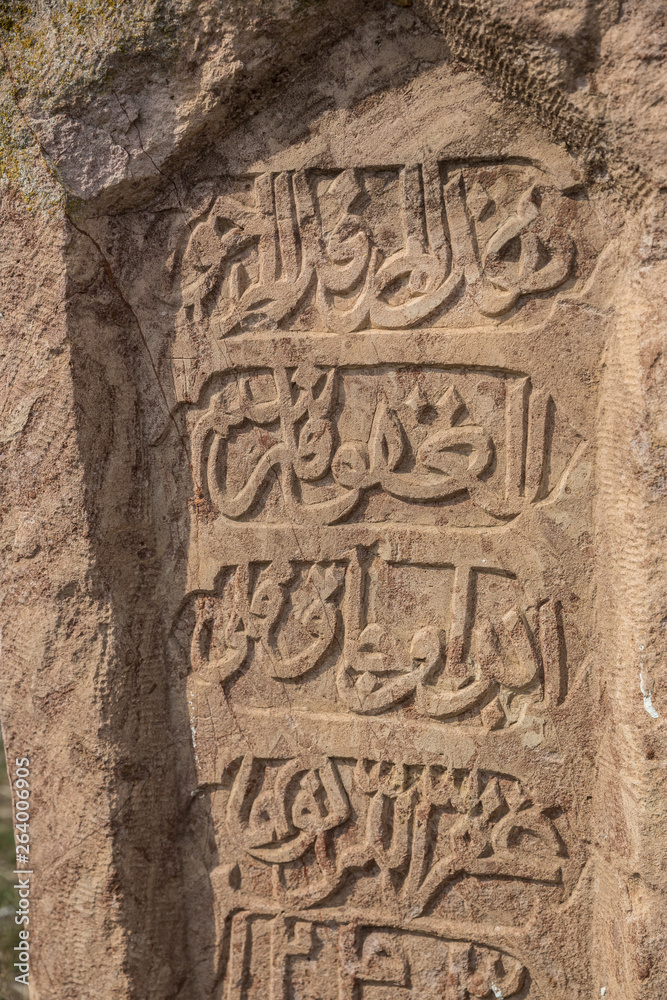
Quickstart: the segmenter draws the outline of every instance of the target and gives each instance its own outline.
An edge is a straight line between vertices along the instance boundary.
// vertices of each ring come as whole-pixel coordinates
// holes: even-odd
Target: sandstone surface
[[[456,0],[199,3],[22,7],[3,27],[1,314],[2,644],[0,711],[8,759],[31,758],[31,996],[40,1000],[469,1000],[473,998],[657,1000],[667,991],[666,491],[667,167],[665,10],[660,2]]]

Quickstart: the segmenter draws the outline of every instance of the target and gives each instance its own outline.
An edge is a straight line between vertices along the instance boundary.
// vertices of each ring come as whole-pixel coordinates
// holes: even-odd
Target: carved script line
[[[307,170],[260,174],[253,179],[253,205],[233,195],[220,195],[190,238],[182,264],[182,297],[184,313],[196,323],[204,322],[217,302],[222,336],[262,324],[274,326],[294,313],[312,291],[321,322],[333,333],[345,334],[370,326],[387,329],[408,328],[427,321],[466,288],[472,302],[482,315],[492,317],[509,311],[521,296],[552,290],[564,282],[570,272],[574,246],[571,236],[557,222],[557,207],[562,197],[542,181],[532,168],[505,167],[521,181],[521,194],[482,242],[479,219],[496,210],[495,202],[477,181],[467,190],[465,170],[452,168],[444,181],[439,163],[409,164],[398,170],[403,248],[384,256],[360,207],[366,196],[363,169],[342,169],[330,184],[326,195],[338,205],[339,217],[328,233],[323,228],[321,213]],[[515,243],[519,249],[515,255],[509,252]],[[253,268],[249,268],[250,256],[255,255]]]

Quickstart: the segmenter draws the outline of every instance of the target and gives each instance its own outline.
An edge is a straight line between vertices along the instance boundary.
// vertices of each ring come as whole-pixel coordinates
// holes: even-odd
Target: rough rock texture
[[[667,883],[665,611],[665,174],[665,13],[660,3],[423,0],[410,4],[290,3],[59,5],[19,10],[3,24],[2,188],[2,671],[0,711],[8,758],[31,757],[32,997],[43,998],[388,1000],[396,998],[656,998],[667,990]]]

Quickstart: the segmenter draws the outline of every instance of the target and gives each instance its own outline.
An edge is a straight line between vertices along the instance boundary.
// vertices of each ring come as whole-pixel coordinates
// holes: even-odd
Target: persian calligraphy
[[[369,564],[364,562],[358,549],[350,561],[346,588],[344,653],[337,672],[337,690],[342,703],[355,713],[370,714],[381,712],[414,696],[417,714],[436,719],[448,719],[477,710],[487,728],[497,728],[517,718],[522,699],[515,696],[520,691],[542,694],[543,687],[551,701],[560,689],[563,655],[558,606],[552,601],[543,602],[538,613],[538,627],[534,635],[520,608],[514,603],[494,621],[481,615],[471,643],[470,608],[474,605],[478,571],[468,564],[459,564],[453,569],[451,585],[451,614],[449,632],[431,624],[414,631],[409,644],[399,642],[390,626],[368,621]]]
[[[257,136],[200,159],[164,207],[164,279],[145,329],[169,328],[154,356],[167,407],[152,420],[155,460],[169,509],[158,530],[175,580],[165,579],[165,662],[175,687],[174,710],[191,735],[189,830],[197,851],[191,874],[215,918],[193,922],[206,996],[255,1000],[541,1000],[589,995],[590,943],[583,934],[595,861],[590,855],[593,776],[587,734],[592,694],[596,698],[595,505],[597,391],[609,320],[610,230],[570,156],[503,122],[500,135],[487,114],[480,134],[450,131],[450,93],[438,92],[422,123],[399,133],[379,91],[367,103],[336,109],[337,136],[329,128],[327,111],[293,141],[267,143],[272,118],[264,116]]]
[[[554,817],[559,813],[536,801],[517,779],[475,769],[451,770],[439,765],[410,766],[400,763],[359,759],[355,764],[324,757],[269,761],[247,755],[229,765],[231,785],[224,810],[227,835],[235,850],[270,868],[270,895],[282,908],[318,906],[358,873],[376,871],[377,904],[410,920],[420,916],[445,889],[464,874],[478,878],[518,879],[560,886],[574,865]]]
[[[275,636],[276,625],[291,597],[289,587],[299,570],[288,561],[277,560],[255,581],[251,582],[252,565],[248,564],[236,568],[233,583],[233,607],[223,628],[226,649],[222,656],[210,656],[214,630],[220,629],[217,602],[213,599],[200,599],[191,647],[192,668],[202,679],[223,683],[231,679],[246,663],[250,654],[250,647],[256,643],[269,652],[269,673],[275,679],[294,679],[302,676],[315,667],[330,646],[337,631],[339,614],[334,598],[341,587],[345,571],[343,565],[311,566],[304,583],[291,602],[291,614],[302,632],[307,636],[306,644],[292,655],[284,655]]]
[[[424,505],[468,502],[486,521],[504,523],[530,507],[557,500],[582,440],[560,422],[556,433],[556,408],[550,394],[534,389],[528,376],[434,371],[411,376],[380,370],[363,386],[357,373],[303,363],[296,368],[242,373],[211,393],[206,406],[193,414],[192,454],[202,493],[224,517],[237,520],[259,514],[270,489],[278,482],[284,517],[291,521],[325,525],[347,520],[369,494],[379,491],[404,504],[405,517],[419,517]],[[493,405],[480,398],[482,388]]]
[[[410,930],[390,925],[318,919],[307,913],[285,915],[243,910],[228,918],[226,931],[228,960],[225,972],[226,996],[231,1000],[260,996],[275,1000],[284,1000],[305,994],[305,990],[317,983],[317,996],[327,1000],[359,1000],[365,987],[381,988],[383,997],[410,996],[420,1000],[466,1000],[527,995],[524,988],[530,984],[530,974],[521,961],[504,950],[469,941],[451,940],[431,932]],[[268,967],[261,959],[265,951],[269,957]]]
[[[278,559],[269,564],[247,563],[225,569],[216,593],[194,597],[195,614],[190,649],[193,674],[204,682],[232,686],[243,670],[258,668],[275,681],[308,680],[320,663],[335,673],[334,704],[359,715],[379,714],[409,701],[413,712],[426,719],[474,718],[490,730],[517,723],[529,703],[545,699],[550,706],[559,703],[564,686],[565,650],[559,601],[547,599],[529,608],[513,575],[489,565],[478,567],[470,563],[430,567],[388,562],[371,550],[357,546],[342,560],[310,564]],[[410,574],[427,574],[436,605],[446,609],[436,616],[427,605],[412,626],[391,622],[391,609],[383,609],[384,598],[400,585],[407,598]],[[492,604],[486,599],[487,580],[494,587]]]
[[[181,263],[181,291],[183,320],[197,324],[210,323],[220,338],[248,331],[274,330],[294,324],[345,334],[370,327],[389,330],[436,324],[461,300],[480,319],[500,316],[513,308],[521,298],[553,290],[564,283],[572,271],[576,245],[566,223],[573,206],[540,169],[528,163],[486,163],[465,166],[434,162],[383,168],[349,168],[335,171],[296,169],[225,179],[221,193],[205,197],[205,208],[189,238]]]

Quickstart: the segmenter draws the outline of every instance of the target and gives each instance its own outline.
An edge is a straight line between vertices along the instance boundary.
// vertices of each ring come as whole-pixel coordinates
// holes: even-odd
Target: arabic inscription
[[[397,167],[289,170],[228,178],[204,199],[205,207],[183,253],[181,268],[182,323],[209,324],[218,337],[295,327],[344,334],[370,328],[393,330],[442,324],[450,312],[459,324],[464,313],[468,322],[484,323],[511,311],[521,300],[560,288],[573,272],[576,255],[571,219],[577,205],[556,189],[540,169],[529,163],[482,163],[478,165],[426,162]]]

